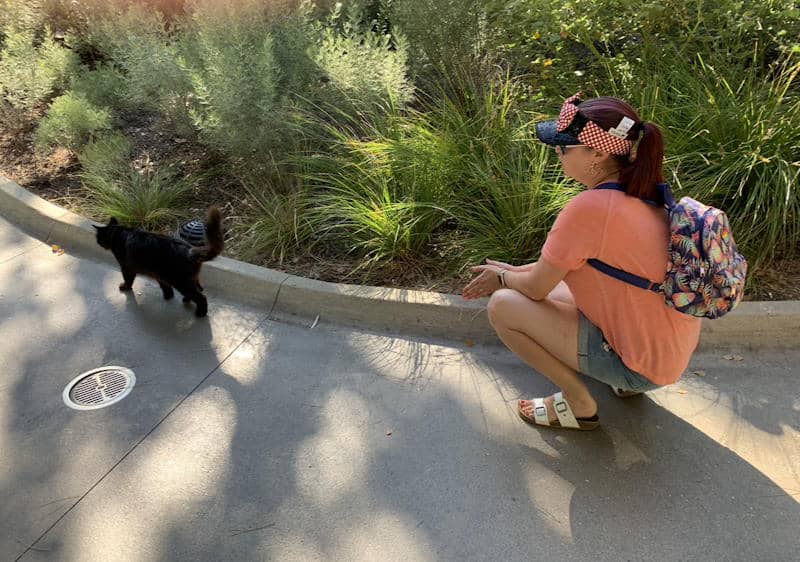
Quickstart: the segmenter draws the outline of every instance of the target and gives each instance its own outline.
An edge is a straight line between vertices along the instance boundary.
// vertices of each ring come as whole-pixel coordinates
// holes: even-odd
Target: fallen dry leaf
[[[706,372],[702,370],[696,370],[698,371],[693,371],[693,375],[694,374],[698,376],[703,377],[706,375]]]
[[[387,436],[391,436],[392,435],[392,431],[387,431],[386,434]]]
[[[688,391],[684,389],[679,389],[676,391],[680,394],[688,394]]]
[[[726,360],[730,360],[729,361],[734,359],[734,356],[732,355],[726,355],[722,357]]]
[[[64,249],[60,249],[55,253],[60,256],[60,255],[64,255],[65,251]]]
[[[470,339],[467,339],[463,341],[467,347],[472,347],[476,344],[475,343],[474,341]]]
[[[739,361],[743,361],[744,358],[742,356],[738,355],[734,355],[732,358],[734,359],[732,360],[739,362]]]
[[[55,244],[51,246],[51,248],[53,253],[57,253],[60,249],[61,250],[60,246]]]

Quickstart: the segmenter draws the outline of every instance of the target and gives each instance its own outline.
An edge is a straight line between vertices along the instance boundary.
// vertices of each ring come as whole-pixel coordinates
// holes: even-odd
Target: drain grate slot
[[[80,410],[86,410],[102,408],[108,406],[121,400],[129,394],[135,384],[135,375],[130,369],[116,366],[107,366],[88,371],[80,375],[68,384],[63,393],[63,398],[66,405],[72,408]]]

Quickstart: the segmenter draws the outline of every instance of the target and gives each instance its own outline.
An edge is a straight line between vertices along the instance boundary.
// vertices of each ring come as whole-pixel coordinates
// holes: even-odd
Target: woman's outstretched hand
[[[498,277],[499,273],[505,270],[511,270],[500,266],[501,264],[511,268],[508,264],[502,264],[502,262],[495,262],[491,260],[487,260],[487,264],[475,266],[471,268],[472,272],[479,273],[462,291],[462,298],[470,300],[488,296],[501,287],[500,281]]]

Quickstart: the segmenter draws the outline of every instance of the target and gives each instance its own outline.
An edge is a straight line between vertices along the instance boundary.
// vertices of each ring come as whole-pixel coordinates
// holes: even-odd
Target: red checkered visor
[[[578,106],[581,102],[578,93],[565,101],[562,106],[556,126],[557,132],[574,137],[583,144],[609,154],[622,155],[630,154],[634,142],[625,139],[632,130],[638,133],[640,126],[628,117],[624,117],[616,127],[606,130],[580,113]]]

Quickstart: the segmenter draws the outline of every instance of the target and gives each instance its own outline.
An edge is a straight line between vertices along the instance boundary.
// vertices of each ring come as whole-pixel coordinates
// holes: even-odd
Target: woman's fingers
[[[473,269],[480,271],[480,274],[467,284],[462,291],[462,296],[466,299],[480,298],[489,294],[493,291],[490,280],[494,272],[491,268],[484,266],[477,266]]]
[[[486,262],[487,264],[499,267],[503,269],[505,269],[509,270],[514,269],[512,268],[514,267],[507,263],[495,260],[489,259],[487,257]]]

